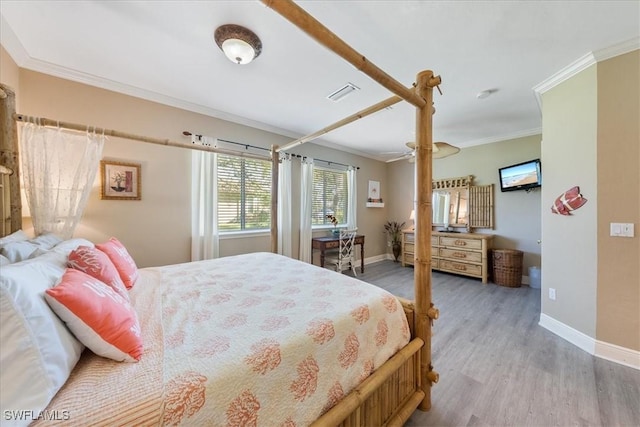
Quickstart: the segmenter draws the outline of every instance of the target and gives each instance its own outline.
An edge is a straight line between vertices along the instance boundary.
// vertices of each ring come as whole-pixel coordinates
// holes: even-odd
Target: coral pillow
[[[143,346],[141,338],[141,332],[136,313],[132,306],[109,286],[102,282],[78,270],[67,268],[59,284],[45,291],[45,299],[54,312],[65,322],[67,326],[79,341],[98,355],[118,361],[134,362],[140,359],[143,352]]]
[[[69,267],[79,270],[109,285],[119,294],[129,302],[129,296],[127,290],[114,264],[109,258],[107,254],[95,248],[83,245],[74,250],[69,254],[68,263]]]
[[[115,266],[119,273],[119,274],[127,289],[132,288],[138,277],[138,270],[135,262],[121,242],[113,237],[104,243],[95,245],[95,247],[107,254],[109,258]]]

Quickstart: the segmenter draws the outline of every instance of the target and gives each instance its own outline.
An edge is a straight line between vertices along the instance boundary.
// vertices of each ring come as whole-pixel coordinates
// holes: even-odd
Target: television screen
[[[541,186],[541,163],[539,159],[536,159],[525,162],[505,167],[499,169],[499,175],[501,190],[502,192],[520,190],[527,190]]]

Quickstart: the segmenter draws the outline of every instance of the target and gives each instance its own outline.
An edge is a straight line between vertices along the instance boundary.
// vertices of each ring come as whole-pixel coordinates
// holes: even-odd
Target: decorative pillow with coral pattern
[[[113,263],[118,271],[121,278],[127,289],[132,288],[138,278],[138,271],[136,263],[130,255],[125,247],[119,240],[112,236],[107,242],[100,244],[96,244],[95,247],[107,254],[109,258]]]
[[[118,361],[135,362],[142,356],[143,348],[141,337],[141,331],[135,310],[127,301],[106,284],[78,270],[67,268],[59,284],[45,291],[45,299],[52,309],[66,324],[79,341],[98,355]]]
[[[114,264],[109,258],[107,254],[95,248],[87,246],[80,246],[69,254],[68,262],[68,266],[81,271],[109,285],[119,294],[129,302],[129,296],[127,290]]]

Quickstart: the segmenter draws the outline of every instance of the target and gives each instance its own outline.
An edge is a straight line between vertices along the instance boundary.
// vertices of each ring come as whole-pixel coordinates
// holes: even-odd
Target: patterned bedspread
[[[122,413],[136,413],[135,408],[139,403],[146,408],[137,415],[154,411],[163,425],[268,426],[303,426],[309,424],[332,406],[409,341],[409,330],[403,310],[396,298],[382,289],[334,272],[270,253],[250,254],[141,270],[142,281],[132,289],[132,298],[140,316],[145,342],[145,354],[137,364],[123,364],[107,361],[114,371],[100,370],[101,381],[92,381],[92,387],[74,387],[73,382],[81,383],[76,372],[48,408],[64,410],[64,396],[71,393],[90,403],[92,398],[101,401],[101,412],[108,406],[114,413],[109,422],[122,421]],[[118,383],[124,383],[136,398],[128,402],[109,389]],[[122,365],[132,365],[141,372],[126,374]],[[155,375],[160,381],[153,387],[139,382],[152,381]],[[81,369],[97,360],[104,365],[103,359],[93,356]],[[160,327],[154,326],[150,319],[160,317]],[[88,423],[83,414],[82,424]]]

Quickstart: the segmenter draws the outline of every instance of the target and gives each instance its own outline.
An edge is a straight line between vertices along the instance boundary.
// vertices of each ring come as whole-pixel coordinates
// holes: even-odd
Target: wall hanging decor
[[[579,186],[575,186],[561,194],[555,201],[551,208],[552,213],[568,216],[566,215],[571,215],[571,211],[575,210],[579,208],[584,205],[587,201],[580,192]]]
[[[101,200],[141,200],[141,164],[126,163],[102,160],[100,163],[101,169]]]

